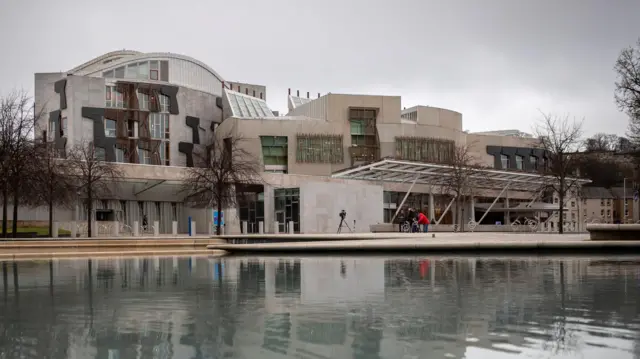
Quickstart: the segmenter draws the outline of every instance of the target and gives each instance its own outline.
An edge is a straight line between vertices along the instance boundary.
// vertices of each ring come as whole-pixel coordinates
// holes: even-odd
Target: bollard
[[[177,236],[178,232],[178,223],[177,221],[173,221],[172,224],[172,234],[175,236]]]
[[[294,228],[294,223],[295,222],[291,221],[289,223],[289,228],[288,232],[289,234],[293,234],[295,233]]]
[[[280,222],[276,221],[274,223],[274,234],[279,234],[279,223]]]
[[[154,221],[154,237],[159,237],[160,232],[159,229],[159,221],[155,220],[157,221]]]
[[[208,224],[208,233],[209,235],[213,235],[215,234],[215,230],[214,223],[213,221],[209,221]]]
[[[71,238],[77,238],[77,222],[73,221],[71,223]]]
[[[191,227],[190,236],[196,236],[196,221],[192,220],[191,221]]]
[[[100,234],[99,235],[98,230],[97,221],[91,221],[90,226],[91,224],[92,237],[98,237]]]
[[[139,223],[138,221],[134,221],[133,224],[133,236],[136,237],[140,235],[140,230]]]
[[[51,237],[54,238],[58,238],[59,226],[59,222],[53,222],[52,225],[52,233],[50,233]]]
[[[259,234],[264,234],[264,223],[263,221],[259,221],[259,226],[258,231],[259,229]]]
[[[113,236],[118,237],[119,235],[119,229],[120,223],[116,221],[113,222],[113,226],[112,231]]]
[[[245,221],[243,221],[242,224],[242,232],[243,234],[247,234],[248,232],[248,223]]]

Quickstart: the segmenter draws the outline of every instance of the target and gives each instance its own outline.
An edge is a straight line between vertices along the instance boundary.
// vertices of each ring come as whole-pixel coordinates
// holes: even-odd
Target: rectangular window
[[[127,162],[125,158],[125,153],[124,149],[118,147],[117,146],[115,150],[116,158],[116,162],[122,163],[126,163]]]
[[[105,107],[120,108],[124,108],[127,106],[127,102],[123,93],[117,91],[116,86],[106,86],[105,91]]]
[[[49,129],[47,141],[53,141],[55,138],[55,132],[56,130],[55,121],[51,120],[49,122]]]
[[[601,209],[601,216],[604,216],[604,209]]]
[[[502,169],[508,169],[509,167],[509,157],[506,155],[501,154],[500,156]]]
[[[106,157],[104,148],[96,147],[95,146],[94,151],[95,159],[98,161],[105,161]]]
[[[112,70],[104,72],[103,73],[103,77],[106,78],[113,78],[114,76],[114,71]]]
[[[104,119],[105,135],[107,137],[116,137],[116,121],[114,120],[108,119]]]
[[[138,77],[138,68],[137,64],[130,64],[127,66],[125,78],[127,78],[134,79]]]
[[[607,209],[607,217],[610,217],[611,215],[611,210],[609,209]]]
[[[139,107],[140,110],[149,110],[149,95],[145,93],[139,92],[138,91],[137,95]]]
[[[163,112],[168,113],[169,111],[170,103],[170,99],[168,96],[159,94],[160,108],[160,112]]]
[[[168,114],[158,113],[151,113],[149,116],[149,122],[151,138],[156,139],[161,139],[165,138],[167,131],[168,133],[169,116]]]
[[[523,163],[524,161],[523,156],[517,155],[516,156],[516,168],[519,170],[523,170]]]
[[[275,165],[280,166],[287,166],[288,162],[288,138],[285,136],[260,136],[262,148],[263,160],[265,166]]]
[[[158,61],[156,60],[152,61],[150,61],[150,66],[149,79],[154,80],[159,80],[159,68]]]
[[[445,140],[433,138],[419,137],[395,137],[396,157],[398,159],[413,161],[419,161],[433,163],[448,163],[452,158],[455,146],[454,140]]]
[[[611,202],[609,198],[608,200],[607,198],[606,203],[607,206],[611,206]]]
[[[604,199],[601,199],[600,204],[602,206],[606,205],[605,204],[605,203]]]
[[[141,62],[138,65],[137,79],[145,80],[149,78],[149,63],[147,62]]]
[[[338,135],[298,135],[297,138],[296,161],[300,163],[344,163],[343,145],[342,136]]]
[[[530,163],[533,169],[537,169],[538,167],[537,161],[538,161],[537,157],[533,156],[531,156],[529,157]]]
[[[168,61],[163,61],[165,60],[161,61],[160,62],[160,80],[163,81],[169,81],[168,78],[169,73],[168,68],[169,66]]]
[[[124,66],[122,67],[116,68],[114,71],[115,78],[119,78],[120,79],[124,78],[125,71],[125,67]]]
[[[67,135],[67,119],[66,117],[62,117],[60,120],[61,124],[61,137],[66,137]]]
[[[139,147],[138,151],[139,163],[142,164],[146,164],[150,165],[151,163],[151,156],[149,151],[144,149],[140,149]]]
[[[138,121],[132,120],[128,120],[127,123],[127,133],[128,137],[133,138],[138,138]]]

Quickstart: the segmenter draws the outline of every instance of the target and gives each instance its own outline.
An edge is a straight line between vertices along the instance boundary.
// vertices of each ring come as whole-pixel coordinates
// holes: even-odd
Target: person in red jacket
[[[430,223],[429,219],[428,218],[424,213],[420,212],[418,215],[418,224],[423,226],[424,230],[422,231],[426,233],[428,231],[428,227]]]

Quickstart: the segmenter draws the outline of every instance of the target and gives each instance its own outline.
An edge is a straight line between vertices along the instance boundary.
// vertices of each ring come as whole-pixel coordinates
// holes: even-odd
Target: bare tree
[[[454,224],[463,225],[462,213],[461,215],[462,204],[473,196],[476,189],[480,166],[477,158],[473,155],[472,144],[466,144],[455,146],[449,158],[445,163],[451,167],[451,169],[440,185],[443,192],[455,196],[456,211],[454,213]]]
[[[200,207],[215,207],[220,214],[224,208],[230,208],[236,205],[237,196],[235,191],[238,186],[262,183],[260,172],[260,161],[243,147],[244,137],[229,133],[224,135],[212,135],[205,145],[194,151],[194,167],[188,168],[182,190],[187,196],[187,200]],[[221,226],[217,225],[216,234],[221,234]]]
[[[48,206],[49,223],[49,235],[53,237],[53,217],[55,207],[69,207],[75,197],[75,185],[70,172],[69,162],[61,159],[60,152],[56,149],[54,143],[44,141],[36,145],[36,161],[34,161],[38,169],[34,176],[34,181],[38,188],[35,192],[35,200],[37,205],[44,205]]]
[[[542,175],[549,179],[544,181],[546,187],[557,193],[559,200],[559,223],[558,228],[561,235],[564,230],[564,205],[567,194],[577,187],[577,180],[576,171],[580,164],[580,156],[579,152],[583,145],[582,134],[582,121],[577,121],[568,117],[570,116],[560,117],[543,113],[543,119],[536,125],[535,132],[540,141],[540,145],[546,152],[547,162],[541,165],[539,169]]]
[[[585,151],[588,152],[612,152],[621,150],[622,145],[625,139],[614,134],[597,133],[592,136],[588,138],[584,141]]]
[[[13,203],[13,236],[16,237],[18,209],[21,198],[28,198],[27,192],[29,180],[29,170],[33,169],[31,159],[33,147],[33,132],[35,124],[40,114],[36,113],[32,100],[25,91],[14,91],[0,99],[0,185],[2,189],[3,206],[2,229],[2,234],[5,238],[7,234],[8,204],[11,196]]]
[[[619,109],[624,112],[630,117],[629,130],[629,138],[638,145],[640,142],[640,38],[636,42],[636,47],[629,47],[622,50],[615,64],[614,69],[617,74],[618,79],[615,83],[615,91],[614,96]]]
[[[75,189],[80,197],[86,200],[87,214],[88,237],[92,237],[92,229],[91,223],[94,218],[93,209],[93,201],[101,197],[112,197],[114,187],[123,179],[124,175],[122,171],[116,163],[104,161],[104,151],[94,146],[93,142],[86,141],[74,146],[69,152],[67,156],[67,161],[68,171],[75,180]]]

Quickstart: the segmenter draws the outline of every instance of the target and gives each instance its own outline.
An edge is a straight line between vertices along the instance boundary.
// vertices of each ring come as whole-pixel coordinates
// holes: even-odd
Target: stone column
[[[248,225],[247,221],[242,221],[242,233],[244,234],[248,234]]]
[[[294,234],[295,232],[294,227],[294,223],[295,222],[291,221],[289,223],[288,233],[290,234]]]
[[[279,223],[278,221],[274,221],[274,229],[273,233],[275,234],[279,234]]]
[[[434,196],[432,192],[430,192],[429,195],[428,200],[428,204],[429,208],[428,212],[429,219],[430,221],[435,220],[435,205]]]
[[[505,211],[504,218],[504,225],[510,225],[510,213],[509,211]],[[505,192],[505,196],[506,196],[503,203],[504,203],[504,209],[509,208],[510,204],[509,203],[509,199],[507,194]]]
[[[259,221],[259,228],[258,230],[259,234],[264,234],[264,223],[263,221]]]
[[[159,227],[159,221],[155,220],[157,221],[154,221],[154,237],[159,237],[160,232]]]
[[[133,224],[133,236],[137,237],[138,236],[140,235],[140,228],[139,223],[138,221],[134,221]]]
[[[177,221],[173,221],[172,224],[172,234],[175,236],[177,236],[178,232],[178,223]]]
[[[475,222],[475,199],[473,196],[470,198],[469,205],[469,220]]]
[[[50,234],[52,238],[56,238],[58,237],[59,227],[59,222],[55,221],[52,224],[52,233]]]
[[[192,220],[191,223],[191,236],[195,236],[197,232],[196,227],[196,221]]]

